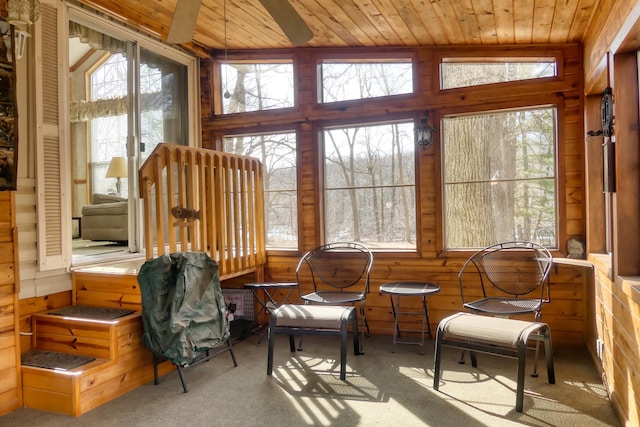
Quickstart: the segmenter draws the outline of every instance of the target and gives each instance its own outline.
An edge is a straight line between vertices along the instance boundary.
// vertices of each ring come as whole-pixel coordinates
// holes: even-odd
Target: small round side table
[[[256,301],[260,305],[260,309],[256,317],[258,321],[263,313],[270,317],[272,311],[280,305],[285,304],[294,289],[298,286],[298,282],[262,282],[258,283],[248,283],[244,284],[244,289],[250,289]],[[278,303],[275,299],[275,293],[280,290],[287,290],[282,300]],[[258,345],[266,334],[268,329],[269,328],[265,328],[258,341]],[[260,290],[263,294],[263,298],[260,297]]]
[[[434,294],[440,291],[440,287],[432,283],[424,282],[394,282],[381,285],[380,292],[384,294],[388,294],[390,298],[392,310],[394,317],[394,328],[393,345],[395,350],[395,344],[406,344],[419,345],[421,348],[421,354],[424,354],[424,344],[425,322],[429,335],[429,339],[433,339],[430,326],[426,301],[427,296]],[[416,330],[406,329],[402,330],[399,328],[398,319],[400,315],[406,315],[421,316],[422,321],[420,330]],[[421,311],[402,311],[400,303],[401,297],[421,297],[422,301],[422,307]],[[420,340],[400,340],[400,332],[420,332]],[[394,296],[396,300],[394,304]]]

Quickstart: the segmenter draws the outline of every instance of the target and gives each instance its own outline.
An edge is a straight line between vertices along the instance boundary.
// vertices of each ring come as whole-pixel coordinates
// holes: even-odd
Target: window
[[[324,198],[325,238],[326,242],[345,241],[361,242],[372,248],[399,249],[416,249],[415,159],[414,146],[414,122],[374,124],[342,128],[327,129],[323,131],[324,155]]]
[[[478,248],[501,241],[518,240],[527,240],[557,248],[556,140],[556,111],[552,106],[528,109],[443,118],[441,123],[443,163],[444,201],[444,243],[446,249]]]
[[[297,198],[296,133],[285,133],[283,134],[266,134],[237,136],[225,138],[224,150],[231,153],[244,155],[260,159],[263,165],[265,208],[265,230],[267,230],[266,243],[268,249],[297,249],[298,243]]]
[[[291,107],[295,106],[294,97],[294,76],[292,63],[225,63],[220,66],[222,87],[220,93],[222,94],[223,114],[247,112]]]
[[[556,58],[509,58],[505,59],[495,58],[490,59],[456,58],[444,58],[440,64],[441,72],[441,89],[447,89],[521,80],[557,76]]]
[[[112,108],[105,108],[105,113],[90,120],[90,158],[91,194],[115,194],[115,180],[111,178],[105,178],[110,161],[114,157],[126,157],[126,144],[128,132],[128,120],[126,104],[127,88],[127,58],[120,53],[109,56],[107,60],[90,73],[90,97],[91,101],[103,100],[105,104],[110,103]],[[125,178],[119,195],[128,195],[128,184]]]
[[[320,80],[322,84],[321,98],[320,102],[324,103],[349,100],[370,98],[409,93],[413,93],[413,80],[412,63],[410,59],[394,59],[393,61],[381,62],[342,62],[326,61],[321,64],[321,73]]]
[[[140,148],[140,165],[144,162],[158,144],[165,142],[177,144],[185,144],[189,134],[187,120],[188,90],[187,86],[188,78],[186,66],[152,51],[141,47],[140,52],[139,78],[140,98],[140,140],[142,144]]]

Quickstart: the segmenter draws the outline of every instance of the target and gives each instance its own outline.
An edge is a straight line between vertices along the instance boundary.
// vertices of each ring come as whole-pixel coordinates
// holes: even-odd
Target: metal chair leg
[[[534,365],[533,370],[531,374],[532,377],[538,377],[537,369],[539,353],[539,349],[540,341],[536,340],[535,348]]]
[[[231,357],[235,368],[236,367],[238,366],[234,351],[232,346],[231,339],[230,337],[227,341],[228,350],[230,351]]]
[[[434,359],[434,378],[433,387],[435,391],[439,390],[439,386],[441,371],[440,364],[441,366],[441,333],[440,329],[437,329],[436,334],[435,354]],[[463,352],[463,358],[464,356],[464,350]]]
[[[177,365],[176,366],[179,376],[180,380],[182,384],[184,394],[185,393],[189,392],[188,391],[186,384],[184,380],[181,366]]]
[[[272,375],[273,362],[274,340],[274,335],[275,335],[272,330],[272,326],[270,324],[268,331],[268,346],[267,369],[267,375],[270,376]]]

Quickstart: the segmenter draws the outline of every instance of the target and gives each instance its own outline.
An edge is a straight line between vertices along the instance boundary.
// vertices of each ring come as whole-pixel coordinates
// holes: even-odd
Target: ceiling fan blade
[[[260,2],[265,8],[295,47],[299,46],[307,42],[313,38],[313,33],[302,18],[289,2],[288,0],[260,0]]]
[[[202,0],[178,0],[175,8],[167,38],[167,42],[177,44],[191,42],[195,28],[198,15]]]

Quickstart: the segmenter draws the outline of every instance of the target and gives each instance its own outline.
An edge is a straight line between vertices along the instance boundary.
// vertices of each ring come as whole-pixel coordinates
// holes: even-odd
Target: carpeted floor
[[[440,392],[433,391],[433,341],[429,342],[424,356],[419,354],[416,347],[399,345],[392,354],[390,337],[372,336],[365,339],[365,355],[354,357],[350,348],[346,381],[339,381],[339,343],[335,337],[304,337],[304,351],[290,354],[287,336],[276,336],[273,377],[266,376],[267,341],[257,345],[258,335],[234,345],[238,364],[235,369],[227,352],[212,360],[183,371],[189,392],[184,394],[176,371],[162,378],[159,385],[147,384],[78,418],[72,418],[29,409],[21,409],[0,418],[0,425],[61,427],[74,426],[303,426],[550,426],[620,426],[598,374],[585,350],[557,348],[554,354],[556,385],[549,385],[544,369],[538,378],[525,377],[524,413],[515,412],[516,360],[478,354],[479,368],[458,364],[459,350],[445,348],[443,354],[443,371]]]

